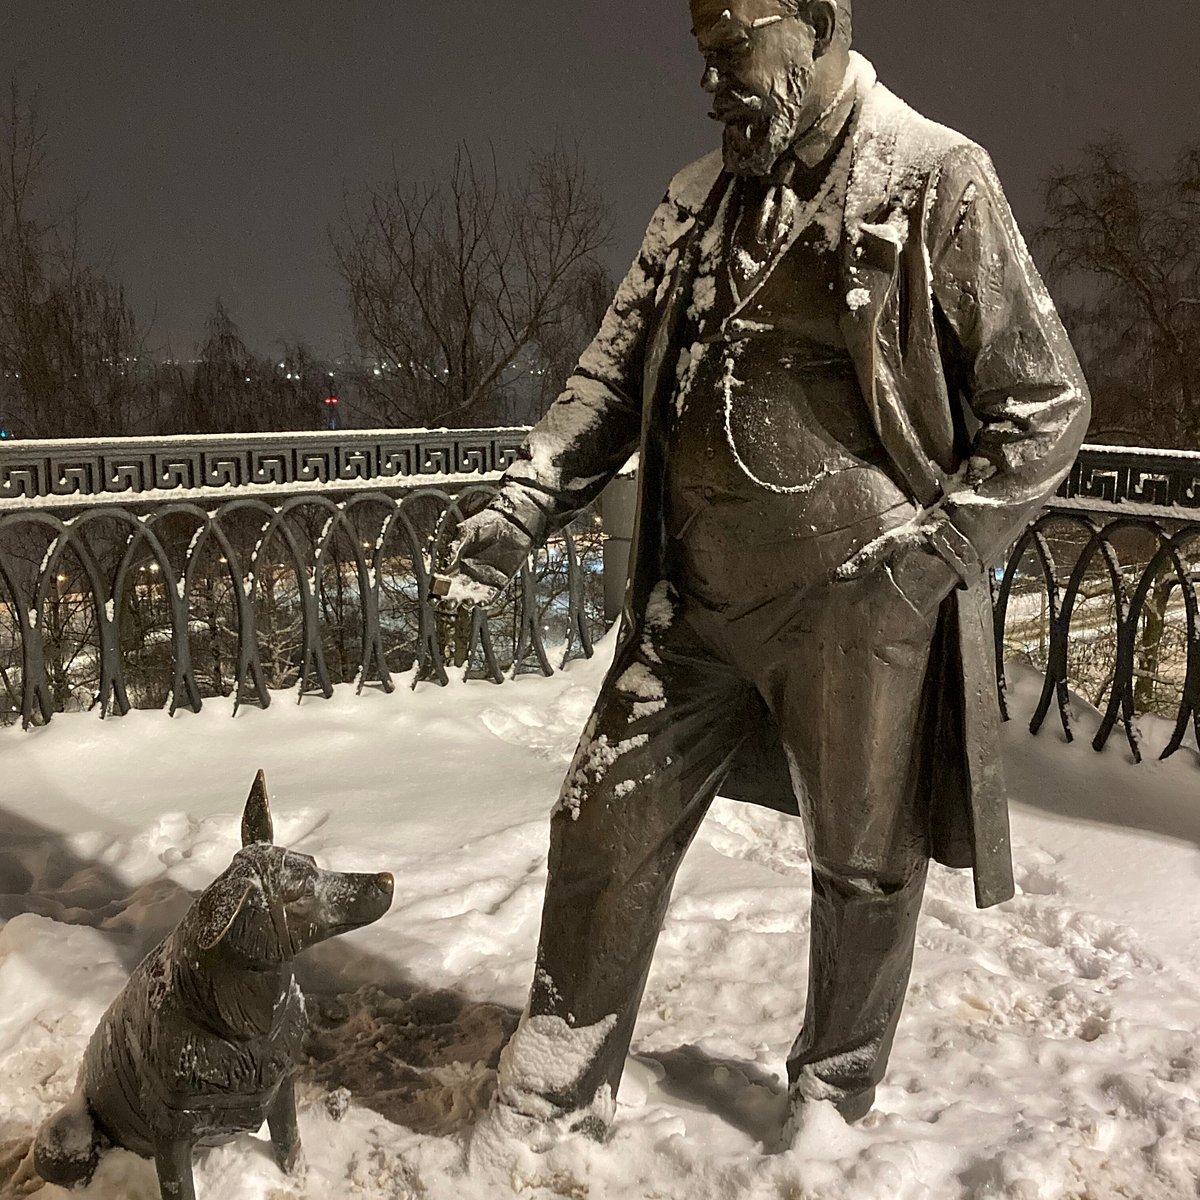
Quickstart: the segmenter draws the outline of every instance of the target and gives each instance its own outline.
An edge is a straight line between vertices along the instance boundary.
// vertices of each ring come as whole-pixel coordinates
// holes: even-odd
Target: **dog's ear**
[[[257,843],[273,843],[273,823],[270,810],[264,771],[260,769],[257,773],[246,803],[241,827],[242,847]]]
[[[253,881],[243,876],[224,876],[215,881],[205,892],[198,902],[199,927],[196,935],[201,949],[210,950],[219,944],[228,933],[241,910],[253,885]]]

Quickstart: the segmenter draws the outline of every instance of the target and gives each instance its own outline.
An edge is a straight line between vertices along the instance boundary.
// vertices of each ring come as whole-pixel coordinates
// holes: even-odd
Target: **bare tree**
[[[342,222],[333,237],[335,256],[348,294],[357,342],[369,365],[358,386],[379,419],[398,425],[463,426],[532,417],[546,406],[552,378],[566,378],[563,364],[577,355],[598,324],[610,287],[596,255],[608,241],[610,225],[606,205],[576,152],[559,146],[534,156],[521,176],[505,182],[493,158],[481,166],[466,147],[459,147],[447,178],[408,185],[394,171],[391,180],[369,187],[360,201],[347,200]]]
[[[153,383],[141,366],[143,339],[123,290],[83,260],[76,215],[56,216],[49,214],[40,195],[44,182],[46,132],[37,115],[36,97],[25,100],[14,82],[5,106],[0,107],[0,385],[6,418],[17,435],[37,437],[120,435],[138,432],[153,402]]]
[[[1200,366],[1195,349],[1200,338],[1200,142],[1182,147],[1171,169],[1161,174],[1140,170],[1128,145],[1118,138],[1087,147],[1078,164],[1056,170],[1045,183],[1045,218],[1036,239],[1047,254],[1049,278],[1063,297],[1062,311],[1089,377],[1095,400],[1092,438],[1193,449],[1200,445]]]
[[[1060,308],[1089,378],[1094,399],[1091,440],[1194,450],[1200,446],[1200,371],[1195,350],[1200,338],[1200,141],[1183,147],[1168,170],[1157,174],[1140,168],[1129,145],[1116,138],[1086,148],[1075,166],[1057,169],[1045,183],[1045,221],[1035,236],[1047,255],[1048,275],[1059,296]],[[1135,701],[1140,711],[1169,711],[1177,703],[1168,679],[1187,655],[1179,637],[1182,626],[1168,619],[1175,579],[1165,570],[1151,585],[1138,636]],[[1128,545],[1125,586],[1127,597],[1140,580],[1156,545],[1148,541]],[[1111,685],[1115,648],[1103,638],[1085,653],[1100,654],[1097,697]]]
[[[255,354],[246,344],[238,326],[219,298],[206,324],[205,339],[197,348],[197,357],[190,375],[179,367],[171,389],[175,398],[170,411],[159,420],[160,431],[195,433],[279,431],[319,428],[325,416],[322,401],[328,389],[327,371],[305,345],[283,346],[279,360],[267,360]]]
[[[271,423],[260,428],[286,430],[323,428],[330,418],[324,402],[333,390],[333,380],[326,363],[318,358],[308,345],[302,343],[281,345],[278,371],[272,377],[272,391],[267,416]]]
[[[206,323],[204,340],[197,348],[197,358],[189,385],[185,384],[183,407],[172,423],[182,432],[197,433],[246,431],[257,427],[251,423],[255,417],[254,404],[259,388],[258,376],[262,366],[246,345],[239,330],[222,301],[218,299]]]

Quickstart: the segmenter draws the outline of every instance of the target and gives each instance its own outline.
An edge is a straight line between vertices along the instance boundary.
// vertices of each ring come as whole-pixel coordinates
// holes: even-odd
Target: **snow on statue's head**
[[[851,0],[690,0],[693,31],[706,64],[701,87],[713,96],[712,117],[724,124],[723,153],[726,168],[737,175],[765,175],[798,136],[813,124],[838,95],[846,73],[851,36]]]

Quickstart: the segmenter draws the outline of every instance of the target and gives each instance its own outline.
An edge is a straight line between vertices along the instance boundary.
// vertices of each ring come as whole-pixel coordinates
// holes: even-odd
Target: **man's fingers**
[[[902,526],[887,532],[866,545],[835,570],[835,578],[840,581],[847,581],[857,579],[870,572],[882,562],[891,557],[899,547],[916,540],[911,526]]]
[[[451,612],[460,607],[491,607],[496,601],[502,589],[473,579],[461,573],[448,576],[434,576],[431,586],[431,596],[442,611]]]

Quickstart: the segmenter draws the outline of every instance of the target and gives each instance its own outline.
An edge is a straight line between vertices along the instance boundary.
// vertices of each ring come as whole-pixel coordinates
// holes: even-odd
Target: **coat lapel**
[[[899,246],[879,234],[876,227],[865,227],[860,224],[857,228],[857,239],[843,236],[842,257],[842,287],[847,308],[839,322],[848,352],[855,366],[861,390],[877,433],[883,438],[884,426],[880,413],[879,386],[880,351],[879,333],[884,313],[898,278]]]
[[[910,236],[912,196],[901,199],[896,173],[896,132],[877,120],[876,108],[885,107],[886,90],[877,84],[863,99],[863,111],[847,190],[840,263],[846,310],[839,323],[877,434],[914,500],[921,506],[933,506],[942,495],[942,482],[921,444],[907,406],[922,400],[904,381],[904,365],[901,347],[899,288],[903,254]]]
[[[881,341],[887,311],[898,283],[900,252],[906,230],[894,218],[890,220],[893,163],[895,148],[895,134],[878,125],[876,117],[878,82],[864,92],[845,198],[843,226],[839,260],[845,310],[839,324],[875,429],[888,452],[893,453],[889,416],[880,406],[886,403],[880,376],[886,365]]]
[[[637,504],[630,555],[632,585],[627,589],[620,639],[622,645],[634,634],[651,588],[662,574],[658,561],[662,552],[662,499],[660,491],[665,472],[664,454],[667,424],[661,414],[671,389],[679,349],[683,339],[702,240],[714,222],[729,188],[731,177],[719,168],[689,227],[669,253],[675,255],[675,267],[663,284],[663,298],[651,322],[652,330],[643,367],[642,418]]]
[[[645,362],[643,380],[643,429],[648,429],[656,407],[655,401],[667,383],[666,370],[674,370],[675,363],[669,360],[670,349],[681,347],[686,318],[699,263],[702,242],[713,226],[731,185],[732,177],[722,169],[717,174],[694,220],[676,248],[676,264],[665,289],[665,295],[652,321],[653,332]]]

